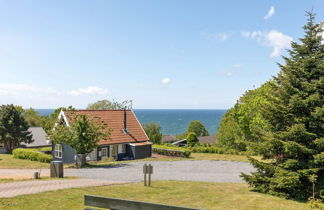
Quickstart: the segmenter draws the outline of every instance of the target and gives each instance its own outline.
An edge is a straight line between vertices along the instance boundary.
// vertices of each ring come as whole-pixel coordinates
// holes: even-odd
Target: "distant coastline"
[[[227,110],[219,109],[134,109],[140,123],[145,124],[150,122],[154,122],[159,123],[162,129],[162,133],[165,134],[174,135],[182,133],[186,130],[188,123],[193,120],[198,120],[202,122],[205,126],[211,135],[213,135],[216,133],[220,120]],[[53,113],[54,109],[35,109],[40,115],[44,116],[49,115]]]

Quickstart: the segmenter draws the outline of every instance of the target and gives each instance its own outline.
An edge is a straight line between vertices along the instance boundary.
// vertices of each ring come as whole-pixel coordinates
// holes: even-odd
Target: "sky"
[[[306,23],[305,11],[313,9],[317,14],[316,21],[324,20],[324,0],[292,1],[269,0],[265,1],[255,0],[209,0],[94,0],[90,1],[80,0],[0,0],[0,104],[14,104],[29,108],[54,108],[71,105],[77,108],[85,108],[90,103],[104,99],[120,101],[133,99],[133,109],[227,109],[233,106],[240,96],[246,91],[258,87],[280,71],[277,63],[283,63],[282,55],[286,55],[292,41],[296,41],[303,36],[302,26]]]

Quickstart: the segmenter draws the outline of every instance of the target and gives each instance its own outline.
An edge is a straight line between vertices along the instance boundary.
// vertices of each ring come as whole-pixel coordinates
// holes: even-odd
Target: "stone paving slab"
[[[102,186],[106,185],[121,184],[125,182],[110,181],[95,179],[58,179],[56,180],[43,180],[21,181],[5,183],[0,184],[0,198],[9,197],[14,197],[19,195],[32,194],[48,191],[71,188],[84,187]]]

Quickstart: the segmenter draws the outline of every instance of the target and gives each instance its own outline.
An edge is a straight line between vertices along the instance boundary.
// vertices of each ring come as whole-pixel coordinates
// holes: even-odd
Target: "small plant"
[[[319,208],[320,203],[321,203],[320,199],[318,199],[314,196],[316,195],[315,188],[315,184],[317,179],[317,175],[313,174],[314,175],[310,175],[309,180],[312,184],[312,196],[308,198],[310,207],[313,208]]]
[[[319,208],[321,203],[320,199],[315,198],[311,197],[309,197],[308,200],[309,202],[308,203],[311,208]]]

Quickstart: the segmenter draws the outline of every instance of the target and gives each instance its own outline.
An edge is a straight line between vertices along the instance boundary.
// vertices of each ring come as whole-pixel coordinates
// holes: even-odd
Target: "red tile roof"
[[[149,140],[146,134],[141,125],[137,119],[134,112],[131,110],[126,110],[126,125],[128,133],[123,132],[124,124],[124,110],[74,110],[72,111],[63,111],[67,119],[69,124],[73,123],[74,116],[79,115],[84,115],[86,116],[95,123],[100,123],[103,127],[112,129],[111,134],[109,137],[109,140],[104,139],[99,142],[100,145],[116,144],[121,143],[134,143],[147,141]]]

